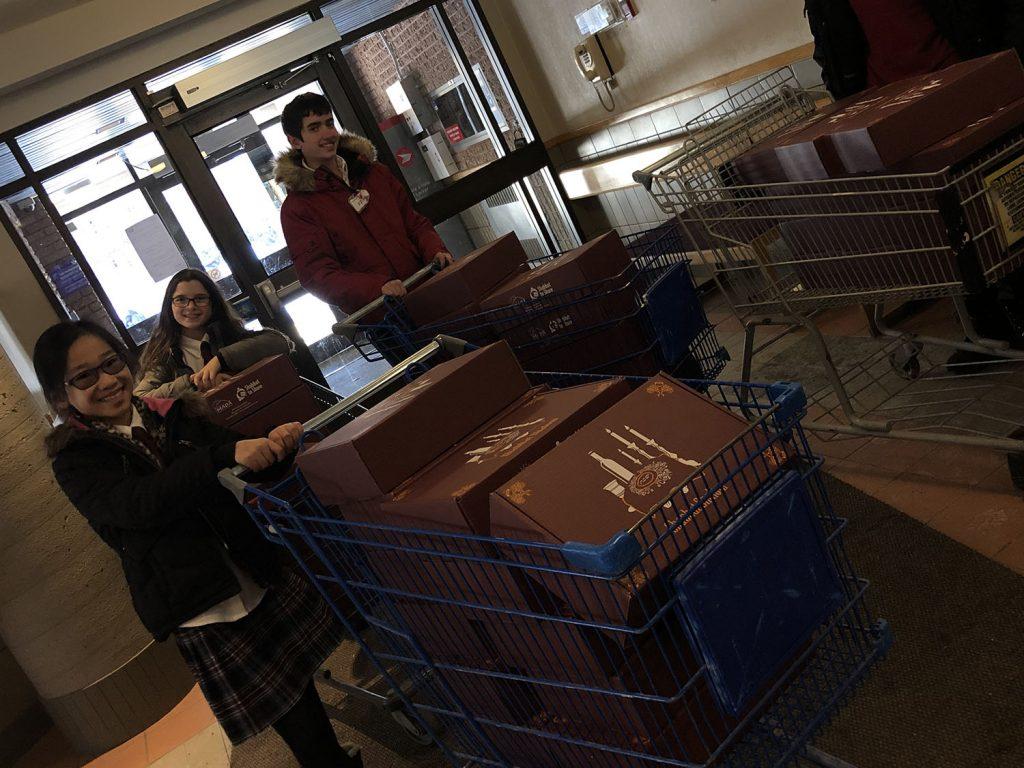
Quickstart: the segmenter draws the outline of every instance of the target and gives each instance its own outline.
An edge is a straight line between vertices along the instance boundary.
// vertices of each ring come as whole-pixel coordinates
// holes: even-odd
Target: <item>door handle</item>
[[[256,287],[263,299],[267,307],[275,314],[279,314],[282,310],[282,306],[278,292],[273,284],[272,280],[268,279],[257,284]]]

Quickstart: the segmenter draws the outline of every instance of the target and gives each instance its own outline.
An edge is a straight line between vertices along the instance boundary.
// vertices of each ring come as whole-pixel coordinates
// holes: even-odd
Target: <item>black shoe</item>
[[[346,754],[346,758],[338,768],[364,768],[361,752],[361,748],[357,745],[347,742],[340,745]]]

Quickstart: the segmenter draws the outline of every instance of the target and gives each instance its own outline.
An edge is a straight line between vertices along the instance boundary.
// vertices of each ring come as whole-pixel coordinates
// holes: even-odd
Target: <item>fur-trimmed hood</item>
[[[286,192],[316,192],[315,172],[305,167],[302,162],[301,152],[295,148],[277,155],[274,172],[275,180],[285,187]],[[341,131],[338,147],[339,154],[346,152],[359,157],[368,163],[376,162],[377,156],[376,147],[367,138],[348,131]]]
[[[133,404],[139,412],[145,422],[150,414],[161,419],[165,419],[177,402],[181,404],[181,408],[187,416],[209,418],[210,407],[206,400],[198,393],[187,393],[179,398],[132,397]],[[44,444],[48,457],[52,458],[74,441],[81,438],[89,437],[93,432],[89,425],[77,418],[72,416],[56,426],[44,440]]]

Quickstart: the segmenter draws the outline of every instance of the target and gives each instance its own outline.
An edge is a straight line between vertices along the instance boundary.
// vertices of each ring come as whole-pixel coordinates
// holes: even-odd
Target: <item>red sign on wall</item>
[[[395,157],[399,166],[402,167],[410,167],[413,163],[414,153],[409,147],[403,146],[394,151]]]
[[[445,132],[448,139],[451,144],[457,143],[465,138],[461,127],[457,124],[445,128]]]

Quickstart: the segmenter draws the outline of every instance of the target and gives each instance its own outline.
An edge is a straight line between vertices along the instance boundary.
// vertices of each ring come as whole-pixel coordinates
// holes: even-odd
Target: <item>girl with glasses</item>
[[[157,641],[173,637],[225,732],[236,745],[268,727],[274,727],[304,767],[361,768],[359,748],[338,743],[312,679],[340,641],[343,631],[312,584],[284,566],[280,548],[269,543],[231,494],[218,483],[217,471],[238,464],[262,472],[295,452],[302,429],[299,423],[280,425],[263,438],[246,439],[205,419],[203,398],[191,392],[179,399],[137,398],[132,393],[136,363],[126,348],[109,331],[89,321],[62,322],[46,330],[36,343],[32,361],[46,399],[61,419],[46,444],[58,485],[101,538],[119,555],[136,612]]]
[[[173,276],[167,286],[157,326],[143,354],[141,365],[143,372],[134,392],[139,396],[176,397],[194,389],[205,392],[227,379],[229,374],[237,373],[267,357],[291,352],[294,346],[288,337],[275,330],[250,331],[245,328],[210,277],[203,271],[186,269]]]

